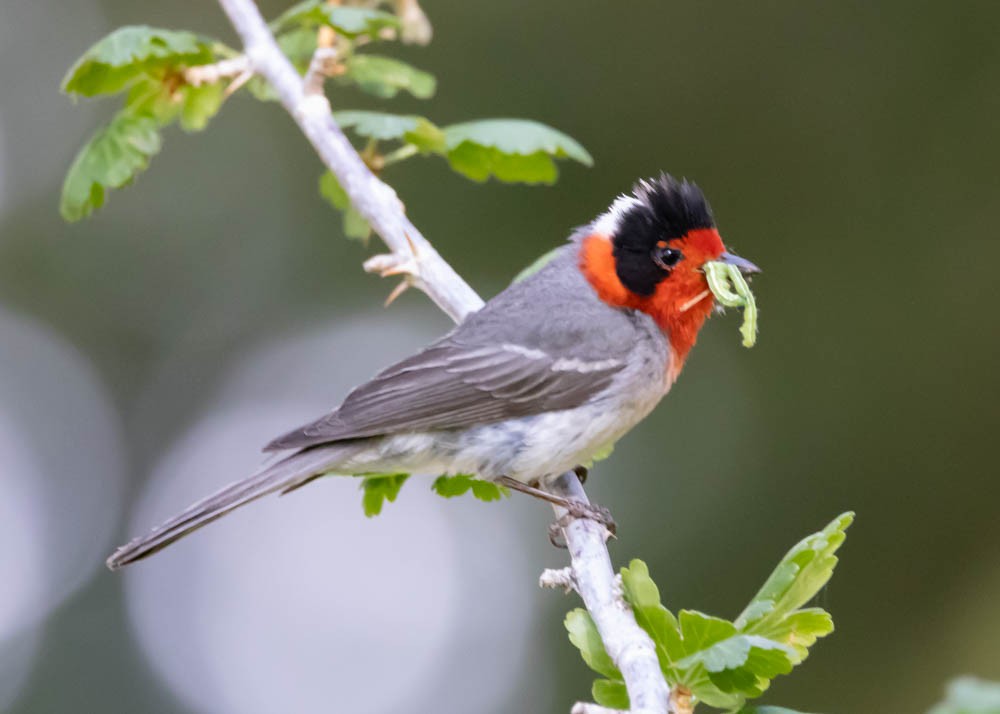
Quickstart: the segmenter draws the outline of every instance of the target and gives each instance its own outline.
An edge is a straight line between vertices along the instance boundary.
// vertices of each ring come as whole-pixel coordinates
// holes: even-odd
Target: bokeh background
[[[387,173],[416,223],[463,276],[487,296],[637,179],[663,169],[696,179],[709,194],[728,244],[765,268],[754,286],[762,309],[759,346],[740,348],[735,314],[711,320],[674,393],[593,472],[589,490],[620,522],[613,558],[648,560],[669,605],[734,616],[789,545],[848,508],[859,512],[836,575],[820,601],[835,614],[837,630],[793,676],[776,681],[767,701],[817,712],[925,711],[955,673],[1000,678],[1000,486],[996,452],[1000,393],[998,300],[1000,5],[989,2],[712,3],[650,0],[597,4],[560,0],[462,3],[426,0],[437,35],[431,46],[399,53],[440,78],[438,97],[425,103],[398,97],[387,109],[422,112],[441,123],[488,116],[523,116],[547,122],[580,140],[597,159],[593,170],[566,164],[555,188],[468,184],[438,160],[412,161]],[[588,692],[590,675],[566,639],[560,620],[575,599],[536,590],[537,573],[565,558],[546,543],[547,508],[518,496],[499,504],[437,499],[416,481],[374,522],[362,517],[355,483],[331,480],[241,512],[124,574],[106,573],[101,561],[113,545],[257,465],[261,442],[335,404],[351,386],[448,328],[448,321],[417,292],[382,310],[390,285],[360,271],[366,249],[341,237],[339,218],[316,195],[320,164],[280,107],[234,98],[202,136],[171,132],[148,173],[89,221],[67,227],[56,212],[61,179],[75,152],[114,103],[73,103],[57,91],[63,72],[90,43],[120,24],[193,28],[236,42],[214,2],[133,3],[122,0],[3,0],[0,17],[0,710],[23,714],[66,712],[260,713],[271,712],[563,712]],[[340,89],[338,107],[373,106],[362,96]],[[262,9],[275,16],[284,3],[267,0]]]

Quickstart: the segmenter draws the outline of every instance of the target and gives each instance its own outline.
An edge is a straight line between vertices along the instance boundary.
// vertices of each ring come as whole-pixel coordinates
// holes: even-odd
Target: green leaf
[[[597,629],[589,613],[580,607],[568,612],[564,624],[568,632],[571,643],[579,649],[584,660],[591,669],[610,679],[622,681],[622,675],[607,653]]]
[[[462,495],[471,490],[474,497],[485,502],[495,501],[505,496],[509,496],[509,490],[504,487],[492,482],[479,479],[469,475],[461,475],[447,476],[443,475],[437,478],[432,485],[432,489],[439,495],[446,498],[451,498]]]
[[[444,151],[444,134],[438,127],[423,117],[415,115],[399,115],[370,111],[352,111],[334,112],[334,118],[343,129],[352,129],[358,136],[378,140],[397,140],[412,144],[424,153]]]
[[[614,710],[627,711],[630,709],[630,702],[626,686],[624,682],[605,679],[596,679],[592,686],[592,695],[595,702],[600,705]]]
[[[624,597],[632,608],[638,624],[649,633],[655,644],[661,668],[666,672],[674,661],[685,656],[686,652],[682,643],[678,621],[672,613],[662,605],[658,588],[650,577],[647,565],[641,560],[633,559],[627,568],[621,569],[621,574]]]
[[[362,479],[361,486],[363,492],[363,506],[364,512],[367,517],[379,516],[386,501],[391,502],[395,501],[404,482],[409,478],[409,474],[401,473],[399,474],[359,474]]]
[[[279,33],[294,27],[306,28],[314,31],[316,27],[323,25],[329,26],[347,37],[356,37],[362,35],[377,37],[380,30],[388,28],[397,29],[401,26],[399,19],[394,15],[381,11],[364,8],[332,5],[322,0],[308,0],[292,7],[271,23],[272,32]]]
[[[805,538],[788,552],[762,587],[734,623],[742,631],[761,634],[774,631],[786,615],[809,601],[829,580],[838,561],[835,553],[845,539],[847,530],[854,518],[854,514],[849,512],[839,516],[821,531]]]
[[[345,74],[338,78],[342,82],[356,84],[361,90],[381,98],[391,98],[397,95],[399,91],[404,90],[417,98],[426,99],[432,97],[436,88],[436,80],[432,75],[399,60],[375,55],[361,54],[352,56],[347,62]]]
[[[137,174],[147,167],[150,158],[160,150],[161,141],[156,120],[148,116],[134,116],[122,111],[109,124],[92,137],[77,155],[65,178],[60,205],[60,212],[66,221],[77,221],[103,205],[106,191],[113,188],[119,188],[130,184]]]
[[[504,182],[554,183],[559,173],[552,158],[569,158],[588,166],[593,164],[591,156],[580,144],[565,134],[538,122],[516,119],[491,119],[452,125],[444,128],[447,157],[454,170],[476,181],[484,181],[492,175]]]
[[[789,647],[760,636],[739,634],[731,622],[686,610],[680,613],[679,620],[684,650],[689,653],[687,657],[677,661],[666,671],[668,681],[685,685],[704,703],[721,708],[734,708],[742,705],[746,698],[759,696],[768,686],[771,678],[791,671],[793,652]]]
[[[213,62],[214,58],[210,42],[190,32],[166,30],[144,26],[127,26],[118,29],[94,45],[74,64],[63,81],[63,91],[86,96],[117,93],[141,76],[166,69]]]
[[[1000,714],[1000,683],[987,681],[972,677],[962,677],[952,681],[949,685],[945,700],[930,710],[929,714]]]
[[[186,85],[180,91],[182,98],[182,104],[180,116],[180,124],[183,129],[190,132],[203,130],[219,110],[225,97],[225,92],[222,82],[211,83],[198,86]]]
[[[161,127],[169,124],[176,119],[181,111],[183,103],[180,94],[172,91],[164,82],[156,78],[144,78],[136,81],[131,86],[125,100],[125,112],[135,116],[145,115],[154,118]]]
[[[343,213],[342,224],[345,235],[349,239],[365,241],[370,237],[372,231],[369,223],[354,207],[346,193],[333,173],[327,170],[319,179],[319,194],[334,207]]]

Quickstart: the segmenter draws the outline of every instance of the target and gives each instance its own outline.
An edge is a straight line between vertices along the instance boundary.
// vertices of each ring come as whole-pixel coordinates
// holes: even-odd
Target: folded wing
[[[606,388],[625,361],[616,357],[604,357],[594,360],[558,358],[540,349],[509,343],[485,346],[462,344],[450,335],[419,353],[385,370],[372,380],[354,390],[337,410],[272,442],[265,450],[300,449],[324,443],[403,432],[458,428],[576,407]]]

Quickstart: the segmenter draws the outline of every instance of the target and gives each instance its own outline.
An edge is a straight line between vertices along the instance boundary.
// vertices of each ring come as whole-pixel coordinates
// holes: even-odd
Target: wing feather
[[[582,369],[568,369],[558,363],[558,359],[540,350],[505,344],[494,346],[466,346],[447,336],[440,342],[386,369],[372,380],[352,391],[338,409],[316,421],[280,437],[267,446],[267,450],[311,447],[323,443],[403,432],[458,428],[551,411],[576,407],[608,386],[613,377],[623,366],[623,360],[609,359],[583,365]]]

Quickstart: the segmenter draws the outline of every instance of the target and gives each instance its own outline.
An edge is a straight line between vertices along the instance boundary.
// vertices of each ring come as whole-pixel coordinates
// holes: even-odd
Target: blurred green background
[[[817,712],[925,711],[955,673],[1000,678],[1000,474],[993,442],[1000,426],[1000,321],[996,318],[1000,70],[1000,5],[989,2],[676,2],[584,3],[556,0],[495,3],[425,1],[436,35],[429,48],[403,48],[396,54],[437,75],[440,89],[432,101],[395,98],[387,110],[423,113],[441,124],[479,117],[516,116],[541,120],[577,138],[596,158],[594,169],[565,164],[554,188],[469,184],[436,159],[410,161],[387,172],[416,225],[482,295],[495,294],[523,266],[601,211],[637,178],[664,170],[696,180],[708,194],[728,245],[764,267],[754,286],[761,309],[761,338],[751,352],[740,347],[735,314],[711,320],[671,397],[591,473],[590,496],[613,510],[621,529],[613,559],[645,558],[670,605],[734,616],[787,548],[843,510],[858,511],[837,573],[821,597],[838,628],[792,676],[776,681],[767,701]],[[139,23],[199,30],[237,44],[219,8],[211,2],[140,4],[122,1],[5,0],[0,12],[0,307],[62,337],[95,370],[121,431],[125,485],[102,517],[109,529],[99,550],[131,533],[131,506],[159,459],[202,411],[241,356],[264,339],[372,313],[391,287],[358,267],[369,251],[342,238],[339,218],[316,195],[320,163],[282,109],[237,97],[200,136],[171,131],[149,171],[89,221],[65,226],[56,211],[62,175],[79,148],[114,102],[74,104],[57,92],[62,73],[94,41],[118,25]],[[35,651],[8,706],[16,714],[69,711],[146,712],[230,711],[195,707],[155,673],[132,636],[122,577],[104,572],[98,556],[85,564],[86,577],[40,624]],[[566,640],[560,621],[573,600],[531,591],[536,613],[528,649],[548,674],[507,683],[525,711],[563,711],[587,694],[590,675]],[[560,563],[544,537],[547,510],[516,498],[499,505],[447,504],[449,511],[486,508],[519,516],[531,568]],[[431,336],[449,325],[428,300],[411,291],[380,319],[384,329],[418,320]],[[355,342],[371,373],[397,356]],[[339,89],[331,99],[340,108],[378,106],[361,95]],[[489,602],[489,618],[506,627],[526,614]],[[66,441],[66,424],[32,432],[39,445]],[[486,638],[462,656],[504,659]],[[319,402],[333,404],[341,394],[319,379],[312,387]],[[15,644],[5,651],[0,632],[0,668],[17,660]],[[268,0],[261,10],[274,17],[286,4]],[[488,567],[503,573],[502,552]],[[55,517],[71,519],[72,501]],[[407,509],[406,490],[392,509]]]

